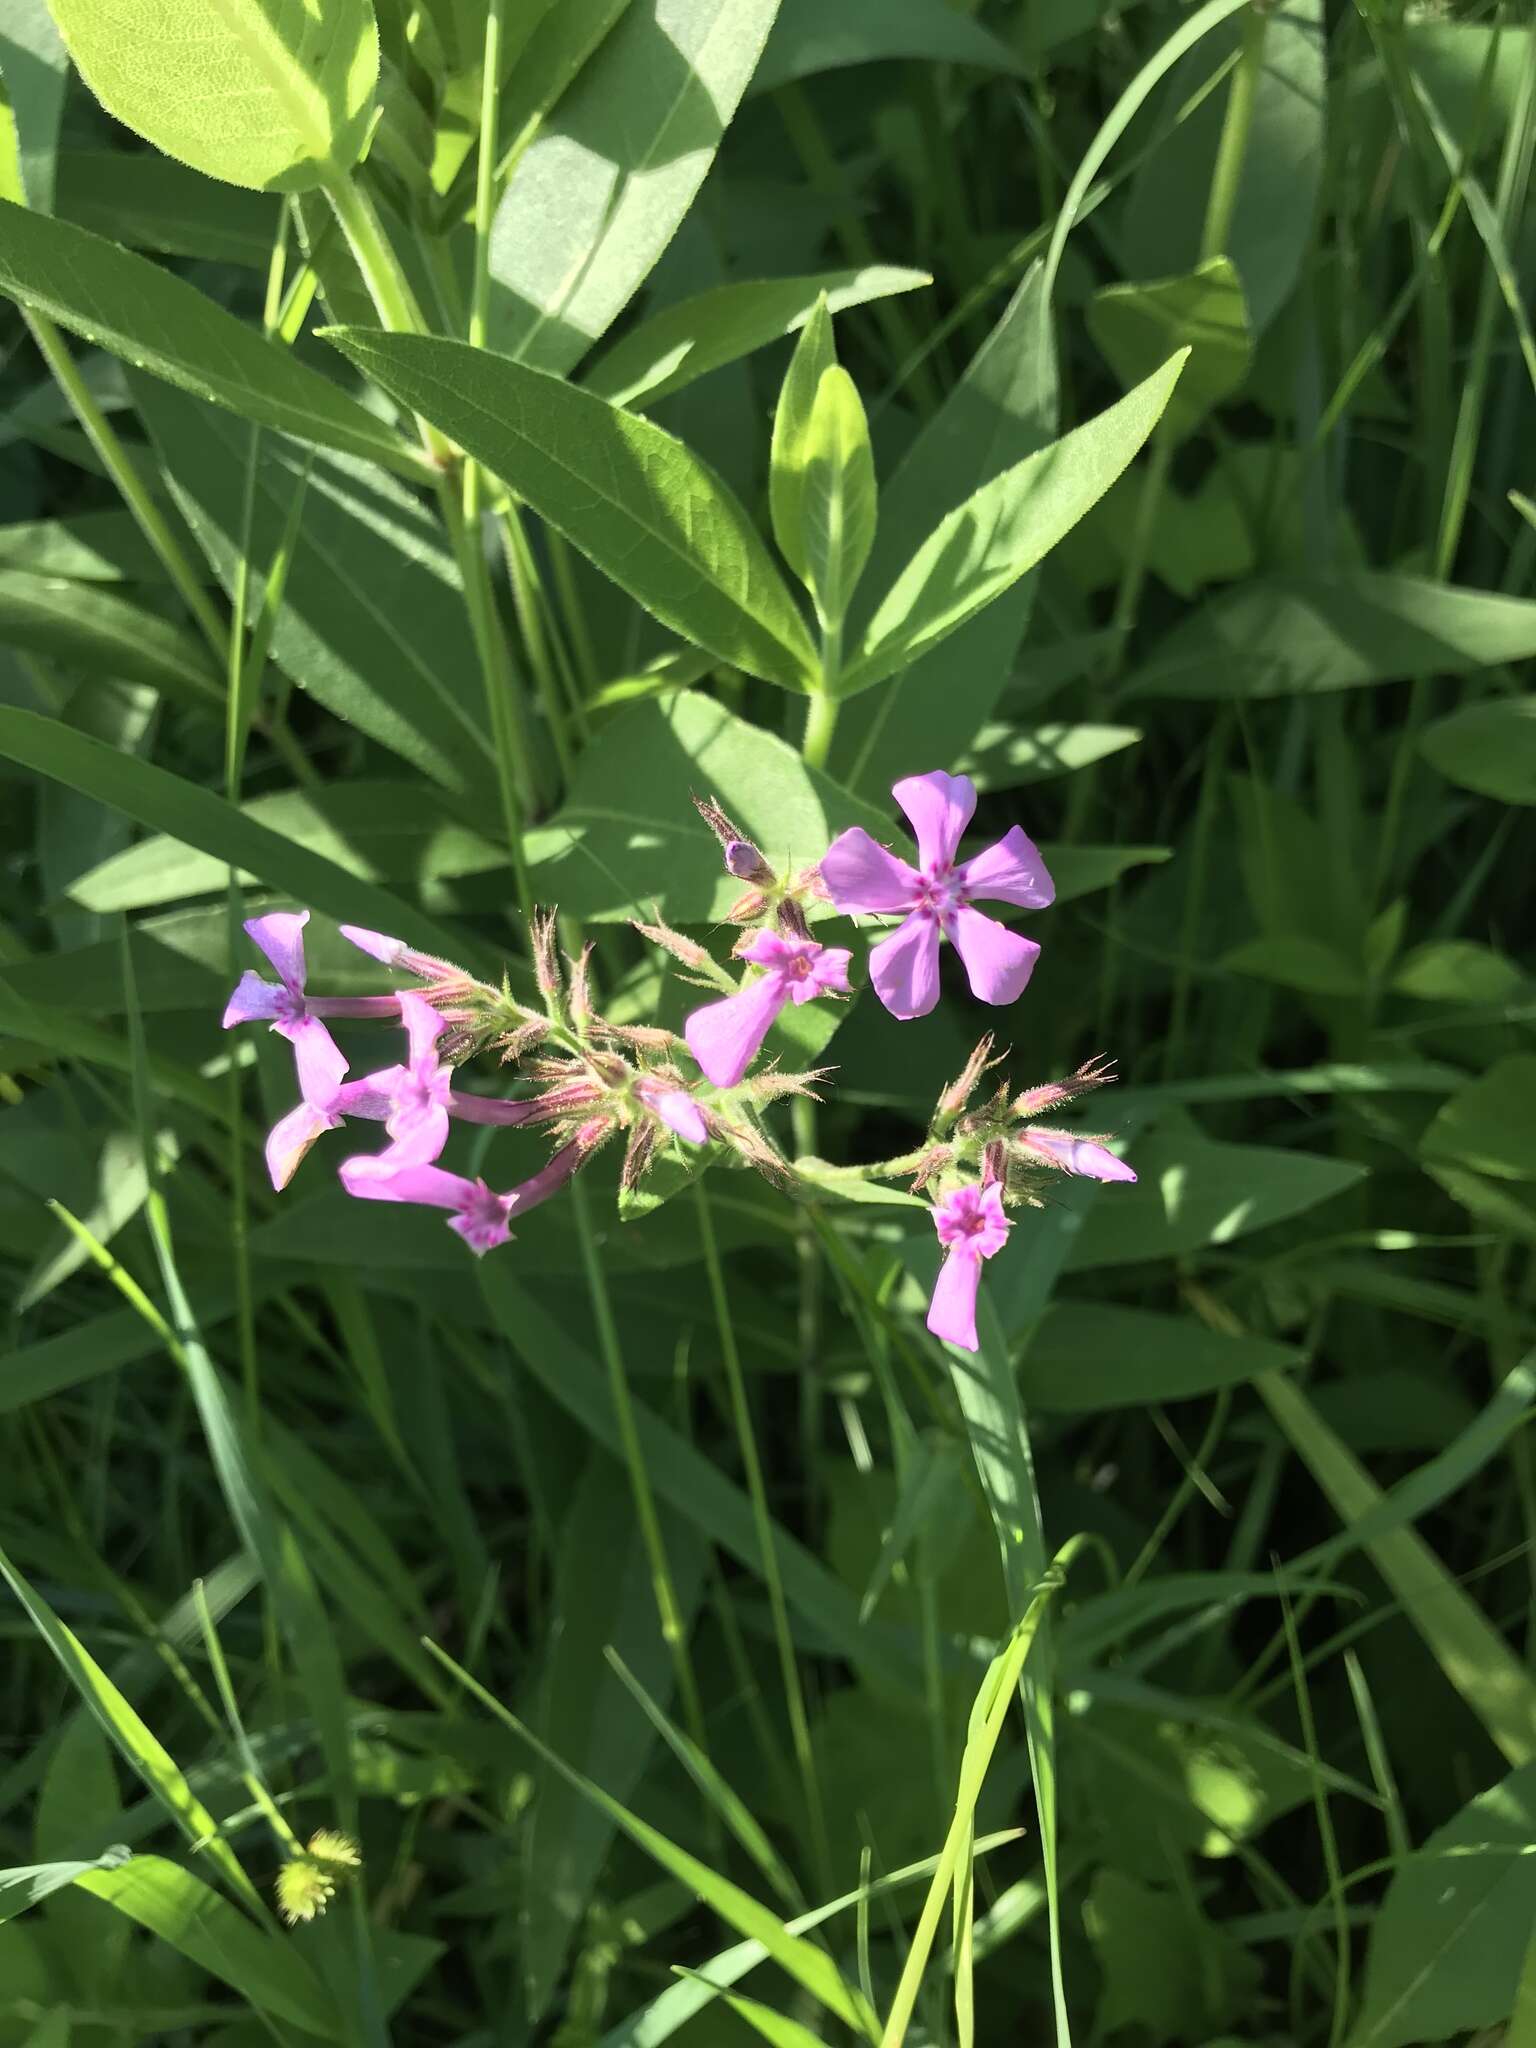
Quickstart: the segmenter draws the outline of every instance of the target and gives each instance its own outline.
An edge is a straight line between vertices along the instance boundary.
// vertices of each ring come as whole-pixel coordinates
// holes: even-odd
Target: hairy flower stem
[[[662,1633],[672,1659],[679,1698],[690,1735],[701,1751],[708,1753],[701,1697],[692,1664],[687,1628],[683,1622],[639,1434],[616,1322],[595,1240],[584,1186],[579,1176],[570,1185],[570,1195],[584,1273],[605,1366],[638,1521],[651,1572],[652,1586]]]
[[[825,1815],[774,1536],[772,1519],[706,1187],[702,1178],[694,1185],[702,1248],[725,1367],[732,1412],[753,1511],[756,1534],[780,1662],[792,1743],[808,1815],[817,1886],[821,1894],[829,1897],[833,1891],[831,1855]]]
[[[831,743],[838,719],[839,701],[825,690],[818,690],[809,697],[801,754],[809,767],[825,770],[827,764]]]

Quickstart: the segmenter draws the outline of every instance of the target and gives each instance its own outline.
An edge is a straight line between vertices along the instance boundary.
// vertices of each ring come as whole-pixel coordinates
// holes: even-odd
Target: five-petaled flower
[[[404,991],[397,999],[408,1042],[408,1060],[341,1085],[327,1106],[334,1117],[346,1116],[383,1122],[392,1143],[385,1155],[398,1165],[430,1163],[443,1151],[452,1117],[483,1124],[514,1125],[529,1121],[537,1112],[530,1102],[476,1096],[452,1087],[453,1070],[441,1062],[436,1047],[447,1021],[416,991]]]
[[[1011,1226],[1004,1212],[1001,1187],[994,1183],[983,1186],[965,1185],[944,1196],[934,1207],[934,1226],[946,1253],[932,1294],[926,1327],[937,1336],[969,1351],[977,1351],[976,1310],[981,1264],[1003,1248]]]
[[[338,1173],[347,1192],[358,1198],[432,1206],[450,1211],[449,1224],[478,1255],[509,1241],[510,1219],[541,1204],[562,1189],[612,1129],[606,1117],[591,1120],[537,1172],[506,1193],[496,1193],[482,1179],[472,1179],[430,1164],[399,1161],[391,1147],[381,1154],[358,1156],[344,1161]]]
[[[1040,947],[972,907],[974,898],[1042,909],[1054,900],[1054,886],[1037,848],[1017,825],[971,860],[956,863],[959,843],[976,807],[976,788],[969,778],[936,771],[898,781],[891,791],[916,834],[920,866],[916,869],[884,848],[860,827],[849,828],[835,841],[821,862],[821,875],[839,912],[905,913],[904,921],[870,950],[870,978],[883,1005],[899,1020],[927,1015],[939,1001],[939,936],[947,936],[959,951],[974,996],[992,1005],[1015,1002],[1028,980]]]
[[[849,994],[847,971],[852,954],[846,949],[825,947],[812,940],[762,930],[739,956],[765,970],[738,993],[693,1012],[686,1021],[684,1035],[691,1052],[708,1079],[717,1087],[728,1088],[738,1085],[780,1011],[792,1000],[797,1006],[824,994]]]

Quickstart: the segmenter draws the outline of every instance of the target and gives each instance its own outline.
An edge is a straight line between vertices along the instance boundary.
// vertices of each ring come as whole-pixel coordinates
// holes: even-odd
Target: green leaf
[[[1435,1116],[1420,1140],[1420,1151],[1427,1160],[1461,1166],[1502,1179],[1536,1180],[1536,1054],[1514,1054],[1503,1059],[1450,1098]]]
[[[822,377],[837,364],[835,342],[828,304],[819,301],[801,328],[776,404],[770,456],[770,513],[775,539],[782,555],[803,583],[809,581],[810,559],[807,544],[805,451]]]
[[[1104,1987],[1096,2023],[1107,2033],[1132,2024],[1152,2044],[1207,2039],[1245,2012],[1263,1974],[1258,1959],[1202,1914],[1189,1892],[1158,1890],[1111,1867],[1099,1870],[1084,1908],[1084,1922],[1104,1974]]]
[[[649,914],[654,903],[671,923],[698,924],[720,919],[741,894],[741,884],[725,872],[719,847],[694,810],[692,793],[711,794],[778,872],[802,869],[820,858],[833,837],[851,823],[888,835],[882,815],[848,797],[781,741],[700,694],[680,693],[667,700],[640,703],[615,716],[578,761],[567,801],[553,818],[526,834],[525,847],[537,893],[578,918],[609,922]]]
[[[1377,1911],[1368,1950],[1362,2011],[1349,2037],[1349,2048],[1393,2048],[1496,2027],[1510,2016],[1536,1911],[1536,1764],[1526,1764],[1471,1800],[1449,1823],[1435,1830],[1395,1877]]]
[[[93,1869],[114,1867],[126,1858],[128,1851],[119,1846],[94,1859],[61,1861],[0,1869],[0,1925],[5,1923],[76,1881],[80,1876]]]
[[[1430,724],[1420,737],[1420,751],[1439,772],[1457,785],[1502,802],[1527,806],[1536,804],[1536,694],[1468,706]]]
[[[116,596],[56,577],[37,575],[18,569],[0,569],[0,639],[89,672],[147,683],[174,696],[221,707],[224,693],[202,643],[166,620]]]
[[[1366,1170],[1358,1165],[1287,1149],[1214,1142],[1187,1128],[1166,1130],[1134,1142],[1128,1153],[1139,1183],[1105,1189],[1096,1197],[1068,1256],[1068,1271],[1189,1253],[1209,1244],[1223,1244],[1303,1212],[1356,1184]]]
[[[0,527],[0,565],[41,576],[64,577],[86,582],[166,582],[166,573],[128,512],[105,509],[54,519],[17,522]]]
[[[803,443],[793,453],[801,471],[799,493],[808,582],[824,627],[839,627],[873,546],[877,509],[875,472],[866,418],[856,387],[846,371],[836,364],[822,372]]]
[[[725,284],[670,305],[636,325],[606,351],[581,382],[586,389],[619,405],[648,407],[712,371],[805,327],[824,294],[831,313],[923,287],[933,282],[926,272],[872,264],[860,268],[802,276]]]
[[[822,2038],[802,2022],[759,2001],[738,1993],[716,1989],[707,1975],[680,1969],[680,1974],[707,1987],[755,2032],[776,2048],[825,2048]]]
[[[510,34],[510,67],[504,71],[497,116],[499,133],[515,148],[530,124],[545,119],[630,4],[630,0],[543,0],[543,9],[521,40],[515,15]],[[482,61],[483,33],[466,69],[472,72]]]
[[[648,0],[629,6],[520,160],[495,215],[490,248],[493,292],[490,339],[495,350],[556,374],[568,373],[611,325],[657,262],[688,211],[762,52],[779,0],[673,0],[663,9]]]
[[[343,2022],[330,1994],[292,1941],[283,1941],[262,1932],[197,1877],[161,1857],[136,1856],[116,1869],[89,1871],[75,1880],[81,1889],[108,1903],[242,1996],[261,2012],[325,2040],[344,2041]]]
[[[1463,673],[1536,655],[1536,601],[1414,578],[1364,572],[1344,575],[1282,576],[1247,583],[1200,607],[1163,640],[1147,664],[1132,677],[1126,694],[1241,699],[1330,691],[1424,675]]]
[[[1052,321],[1042,316],[1042,270],[1035,264],[960,378],[921,430],[891,481],[882,488],[879,529],[863,593],[887,589],[932,529],[935,516],[956,509],[977,489],[1049,443],[1058,417]],[[1032,572],[929,656],[872,695],[845,705],[833,744],[833,769],[856,793],[883,801],[893,780],[951,759],[995,710],[1031,611],[1036,578]],[[861,629],[872,602],[855,604],[854,623]]]
[[[1394,992],[1423,1001],[1497,1005],[1515,999],[1528,980],[1512,959],[1475,941],[1448,940],[1428,943],[1411,950],[1396,966],[1391,985]]]
[[[1076,771],[1140,743],[1144,733],[1138,728],[1114,725],[1056,723],[1021,729],[1011,723],[999,722],[982,727],[970,749],[957,761],[957,771],[969,775],[981,791],[1014,788]]]
[[[259,569],[280,549],[294,503],[301,500],[299,529],[271,639],[272,659],[332,714],[463,797],[494,793],[493,763],[480,676],[457,564],[443,543],[441,525],[410,491],[372,466],[339,456],[318,458],[266,436],[253,453],[250,429],[230,416],[212,414],[179,393],[133,376],[130,382],[177,503],[226,590],[233,591],[243,551]]]
[[[1233,1337],[1208,1329],[1189,1318],[1096,1303],[1055,1301],[1028,1339],[1020,1376],[1027,1405],[1049,1411],[1079,1413],[1191,1398],[1302,1362],[1300,1352],[1255,1337]]]
[[[58,28],[44,0],[8,0],[0,28],[0,79],[15,127],[17,165],[21,189],[17,197],[41,214],[50,214],[54,210],[59,129],[67,89],[68,61]]]
[[[1218,964],[1227,971],[1252,976],[1323,997],[1359,998],[1365,994],[1368,985],[1363,966],[1350,958],[1328,941],[1298,933],[1287,933],[1249,941],[1225,953]]]
[[[1127,387],[1143,380],[1177,348],[1188,348],[1191,354],[1164,415],[1167,431],[1181,438],[1199,425],[1207,413],[1243,386],[1253,349],[1241,280],[1229,258],[1218,255],[1186,274],[1140,284],[1118,284],[1101,288],[1089,302],[1086,315],[1089,331],[1106,360]]]
[[[855,659],[840,678],[839,694],[860,692],[917,660],[1004,592],[1053,547],[1123,472],[1162,414],[1186,359],[1180,354],[1111,408],[990,481],[938,524],[880,602]]]
[[[441,956],[465,958],[468,944],[377,885],[348,875],[324,858],[265,829],[216,795],[136,757],[126,755],[37,713],[0,706],[0,755],[77,790],[150,827],[167,829],[176,837],[238,869],[245,869],[337,921],[359,922],[391,932]]]
[[[937,63],[956,63],[1004,74],[1020,71],[1021,64],[1003,41],[945,0],[838,0],[830,7],[821,0],[784,0],[753,86],[754,92],[768,90],[804,76],[864,63],[910,58]]]
[[[333,383],[161,266],[64,221],[37,219],[25,209],[0,200],[0,292],[168,383],[297,439],[343,450],[419,478],[426,473],[422,456]]]
[[[92,90],[112,115],[168,155],[211,177],[253,189],[292,192],[314,188],[330,172],[345,172],[356,160],[367,132],[379,70],[379,47],[371,0],[326,0],[324,7],[290,6],[283,0],[218,0],[191,21],[155,0],[50,0],[71,55]]]
[[[769,1957],[831,2013],[859,2033],[874,2038],[874,2015],[862,1994],[848,1987],[830,1956],[800,1936],[790,1933],[778,1916],[729,1880],[676,1844],[574,1768],[440,1650],[434,1650],[446,1668],[551,1769],[602,1812],[643,1851],[738,1932],[761,1942]]]
[[[727,661],[791,690],[804,690],[817,664],[801,614],[742,506],[722,480],[683,444],[652,423],[542,373],[453,341],[351,328],[329,333],[339,348],[403,404],[430,420],[533,507],[535,511],[664,624]]]
[[[57,210],[64,219],[129,248],[264,269],[270,261],[282,200],[213,183],[170,159],[149,152],[106,149],[67,149],[60,154]]]

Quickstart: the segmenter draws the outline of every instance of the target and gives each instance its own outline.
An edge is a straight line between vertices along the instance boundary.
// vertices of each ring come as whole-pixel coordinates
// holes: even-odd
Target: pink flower
[[[939,935],[946,935],[960,952],[974,996],[992,1005],[1015,1002],[1028,980],[1040,948],[972,907],[973,897],[1041,909],[1054,901],[1054,886],[1037,849],[1018,826],[971,860],[956,864],[959,843],[976,807],[976,790],[969,778],[936,771],[897,782],[891,791],[916,833],[920,865],[916,869],[876,843],[861,827],[850,828],[835,841],[820,864],[822,877],[839,912],[907,913],[902,924],[870,950],[871,980],[882,1003],[896,1018],[909,1019],[928,1014],[939,1000]]]
[[[852,955],[847,949],[822,947],[818,942],[762,931],[740,956],[766,970],[737,994],[697,1010],[686,1020],[684,1037],[705,1076],[718,1087],[729,1088],[739,1083],[781,1010],[789,1000],[799,1005],[826,993],[848,994],[847,970]]]
[[[338,1173],[348,1193],[364,1199],[427,1205],[450,1210],[449,1225],[479,1255],[510,1240],[509,1220],[547,1201],[567,1183],[611,1127],[604,1118],[585,1126],[539,1171],[508,1192],[497,1194],[482,1180],[465,1177],[431,1164],[397,1159],[392,1149],[378,1155],[355,1157],[344,1161]]]
[[[447,1022],[418,992],[405,991],[396,999],[408,1039],[408,1060],[340,1086],[327,1107],[337,1115],[383,1122],[393,1143],[385,1155],[398,1164],[429,1163],[439,1156],[446,1141],[451,1117],[484,1124],[515,1125],[528,1121],[536,1112],[530,1103],[467,1094],[452,1087],[453,1070],[440,1062],[435,1046]]]
[[[1023,1150],[1058,1170],[1102,1181],[1133,1182],[1138,1178],[1132,1169],[1101,1143],[1063,1131],[1037,1126],[1025,1126],[1014,1133],[1014,1142]]]
[[[975,1322],[981,1263],[1002,1249],[1011,1226],[1003,1210],[1001,1188],[995,1183],[986,1186],[966,1185],[941,1198],[934,1211],[935,1228],[946,1253],[930,1302],[926,1328],[941,1339],[973,1352],[979,1348]]]
[[[635,1093],[645,1106],[675,1133],[689,1143],[700,1144],[708,1141],[709,1127],[701,1107],[685,1089],[671,1085],[655,1075],[642,1075],[635,1085]]]
[[[244,929],[279,974],[277,985],[247,969],[228,1000],[222,1021],[224,1029],[249,1021],[264,1021],[293,1045],[302,1098],[309,1105],[324,1105],[335,1092],[347,1070],[347,1062],[321,1020],[322,1006],[306,995],[306,966],[302,933],[310,914],[304,913],[274,913],[246,921]],[[395,998],[386,998],[389,1014],[395,1011]]]

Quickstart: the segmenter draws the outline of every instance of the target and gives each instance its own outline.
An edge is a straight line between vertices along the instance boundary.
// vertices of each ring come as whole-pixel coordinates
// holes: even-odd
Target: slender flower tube
[[[1134,1171],[1102,1143],[1067,1132],[1039,1126],[1025,1126],[1014,1133],[1014,1142],[1021,1150],[1048,1165],[1072,1175],[1108,1182],[1134,1183],[1137,1177]]]
[[[969,778],[936,771],[898,781],[891,792],[913,826],[918,845],[919,868],[897,857],[857,826],[841,834],[822,859],[819,872],[840,912],[906,913],[903,923],[870,950],[870,978],[881,1001],[892,1015],[905,1020],[928,1014],[939,1001],[939,939],[945,935],[959,950],[973,994],[983,1002],[1001,1006],[1017,1000],[1029,978],[1040,947],[972,907],[976,897],[1040,909],[1054,901],[1054,886],[1037,848],[1016,825],[992,846],[962,863],[956,860],[960,841],[976,807],[976,788]]]
[[[510,1219],[540,1205],[562,1189],[611,1129],[607,1118],[590,1121],[536,1173],[506,1193],[495,1193],[483,1180],[471,1179],[430,1164],[396,1160],[391,1152],[349,1158],[338,1171],[347,1192],[364,1199],[435,1206],[450,1211],[449,1224],[478,1255],[509,1241]]]
[[[740,956],[766,970],[738,993],[691,1013],[683,1029],[686,1042],[706,1077],[717,1087],[731,1088],[740,1082],[777,1016],[789,1001],[799,1005],[824,994],[849,994],[847,971],[851,956],[847,949],[827,948],[810,939],[789,938],[763,930]]]
[[[985,1186],[965,1185],[944,1196],[935,1206],[933,1222],[946,1255],[932,1294],[926,1327],[938,1337],[974,1353],[978,1348],[975,1317],[982,1261],[1002,1250],[1011,1227],[1003,1209],[1001,1187],[994,1183]]]

